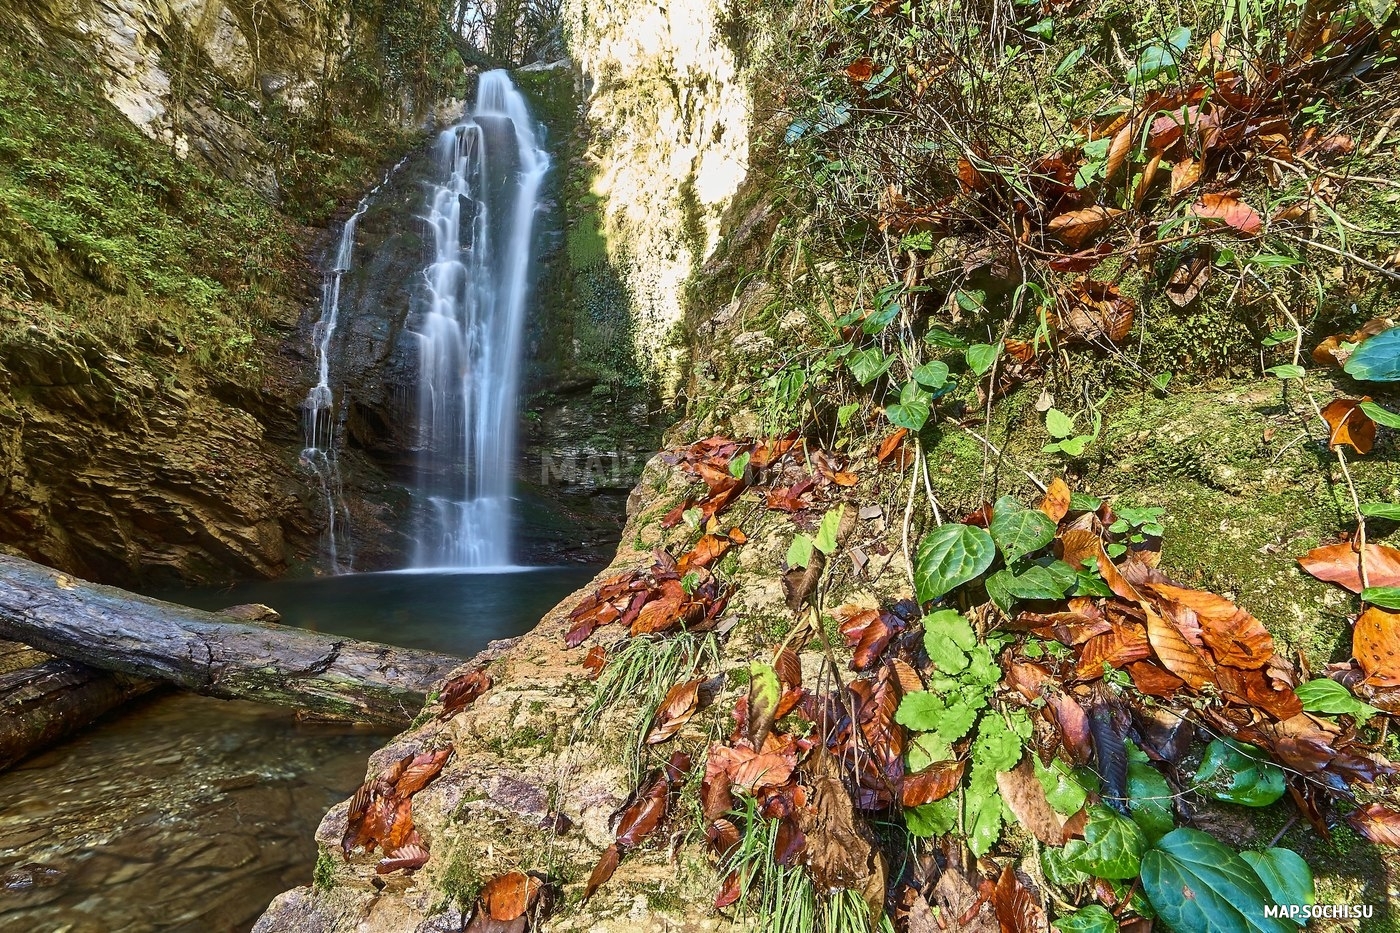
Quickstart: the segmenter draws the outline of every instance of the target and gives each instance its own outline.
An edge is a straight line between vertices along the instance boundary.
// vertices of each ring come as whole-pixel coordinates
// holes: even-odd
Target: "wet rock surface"
[[[338,726],[298,724],[291,715],[251,704],[171,694],[139,703],[69,743],[0,776],[0,928],[95,933],[165,929],[217,933],[247,930],[271,897],[288,886],[310,882],[316,855],[310,840],[319,814],[355,787],[363,777],[365,753],[383,740],[383,732]]]

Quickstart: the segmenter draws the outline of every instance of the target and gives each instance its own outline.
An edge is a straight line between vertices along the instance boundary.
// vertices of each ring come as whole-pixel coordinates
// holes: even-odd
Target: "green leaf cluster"
[[[1269,760],[1262,750],[1246,744],[1220,738],[1210,742],[1195,776],[1196,789],[1216,799],[1253,807],[1264,807],[1276,801],[1286,792],[1283,770]]]

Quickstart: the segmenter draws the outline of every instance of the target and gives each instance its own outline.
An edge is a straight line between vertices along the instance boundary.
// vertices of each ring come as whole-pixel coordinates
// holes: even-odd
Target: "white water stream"
[[[510,527],[522,339],[527,308],[532,236],[540,186],[549,164],[522,96],[503,70],[480,75],[477,99],[471,113],[438,137],[441,183],[430,186],[427,219],[434,246],[432,262],[424,271],[429,297],[416,333],[420,344],[418,407],[418,491],[429,503],[416,536],[415,567],[499,568],[511,564]]]

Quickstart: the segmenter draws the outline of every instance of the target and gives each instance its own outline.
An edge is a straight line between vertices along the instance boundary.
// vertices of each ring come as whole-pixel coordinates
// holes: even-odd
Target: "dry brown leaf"
[[[1367,454],[1374,444],[1377,426],[1374,421],[1359,408],[1361,403],[1371,401],[1370,396],[1359,399],[1335,399],[1320,410],[1330,428],[1329,449],[1335,450],[1343,444],[1350,445],[1358,454]]]
[[[478,669],[452,679],[445,684],[441,693],[441,699],[443,706],[441,717],[445,719],[463,710],[493,686],[489,675]]]
[[[430,857],[430,853],[422,845],[408,844],[393,851],[379,862],[376,867],[376,874],[385,874],[398,870],[415,870],[424,866]]]
[[[1082,568],[1086,560],[1094,557],[1100,574],[1113,592],[1121,598],[1135,602],[1140,601],[1142,596],[1126,579],[1105,553],[1101,538],[1092,531],[1081,529],[1071,529],[1058,536],[1062,552],[1062,559],[1077,570]]]
[[[1134,118],[1126,121],[1113,137],[1108,150],[1103,176],[1104,184],[1108,185],[1113,183],[1116,177],[1127,161],[1138,126],[1138,120]]]
[[[1049,805],[1044,788],[1036,774],[1028,754],[1013,770],[996,774],[996,781],[1003,801],[1018,821],[1044,845],[1061,846],[1069,840],[1064,831],[1064,823]]]
[[[1213,665],[1183,634],[1176,624],[1167,620],[1145,602],[1142,606],[1146,617],[1147,637],[1157,658],[1165,668],[1182,679],[1194,689],[1198,690],[1215,681]]]
[[[1153,151],[1137,181],[1132,198],[1133,208],[1140,208],[1154,181],[1160,168],[1163,157],[1161,151]]]
[[[1020,881],[1009,862],[997,882],[992,898],[992,903],[1003,933],[1048,933],[1049,925],[1044,909],[1029,890]]]
[[[1254,616],[1223,597],[1213,593],[1189,589],[1167,584],[1147,584],[1153,595],[1173,602],[1194,612],[1200,625],[1201,638],[1211,650],[1218,663],[1248,669],[1263,668],[1274,655],[1274,641],[1268,631]]]
[[[1074,679],[1088,681],[1103,677],[1105,663],[1112,668],[1121,668],[1133,662],[1147,658],[1151,652],[1151,646],[1142,628],[1135,626],[1116,626],[1114,630],[1088,639],[1081,649],[1074,673]]]
[[[845,70],[848,78],[855,84],[863,84],[871,79],[874,73],[874,63],[869,57],[861,57],[852,62]]]
[[[1172,168],[1170,194],[1174,197],[1181,192],[1191,187],[1199,181],[1202,171],[1202,166],[1200,162],[1192,158],[1186,158],[1176,163]]]
[[[606,664],[608,656],[607,649],[600,645],[596,645],[590,649],[583,662],[583,666],[590,674],[590,679],[596,680],[601,673]]]
[[[1378,607],[1370,607],[1358,619],[1353,630],[1353,655],[1366,675],[1366,684],[1376,687],[1387,687],[1400,686],[1400,613],[1387,611]]]
[[[1182,262],[1173,273],[1166,286],[1165,292],[1169,300],[1178,307],[1184,307],[1194,301],[1209,280],[1214,266],[1208,253],[1198,253]]]
[[[1107,231],[1116,216],[1122,213],[1121,209],[1095,205],[1090,207],[1061,214],[1051,219],[1047,227],[1048,233],[1076,250],[1082,248],[1088,241],[1097,237]]]
[[[613,844],[606,849],[596,865],[587,882],[581,903],[586,903],[601,885],[607,882],[613,875],[620,862],[621,852],[617,845]]]
[[[1316,548],[1299,558],[1298,562],[1308,573],[1321,580],[1337,583],[1353,593],[1360,593],[1362,589],[1358,552],[1351,543],[1343,542]],[[1368,543],[1365,548],[1368,585],[1375,587],[1389,587],[1400,586],[1400,551],[1387,546]]]

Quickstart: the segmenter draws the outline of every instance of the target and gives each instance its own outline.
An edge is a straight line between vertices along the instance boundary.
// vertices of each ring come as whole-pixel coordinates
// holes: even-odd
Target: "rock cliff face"
[[[436,3],[414,6],[414,17],[377,28],[395,0],[357,4],[354,17],[332,2],[273,6],[236,0],[23,0],[0,10],[0,441],[0,547],[101,581],[208,582],[278,574],[316,554],[314,500],[295,466],[301,442],[295,413],[310,376],[309,344],[297,335],[298,322],[316,306],[314,257],[328,237],[302,224],[327,220],[348,191],[364,191],[383,167],[423,137],[418,127],[452,94],[451,61],[420,64],[444,37]],[[382,483],[376,503],[394,492]]]

